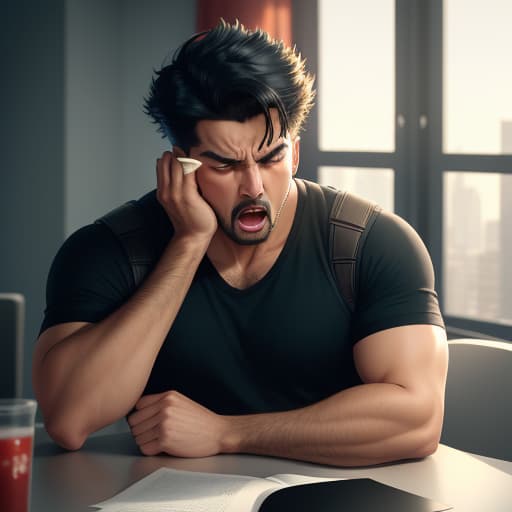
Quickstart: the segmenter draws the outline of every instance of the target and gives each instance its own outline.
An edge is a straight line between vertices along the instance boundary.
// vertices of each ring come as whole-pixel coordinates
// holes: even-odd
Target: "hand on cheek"
[[[215,214],[209,205],[200,195],[196,179],[197,164],[190,161],[182,163],[178,161],[177,156],[183,154],[180,150],[176,149],[174,154],[168,151],[164,152],[161,158],[157,159],[156,169],[157,179],[157,199],[166,212],[173,226],[176,235],[206,237],[211,239],[217,228],[217,222]]]

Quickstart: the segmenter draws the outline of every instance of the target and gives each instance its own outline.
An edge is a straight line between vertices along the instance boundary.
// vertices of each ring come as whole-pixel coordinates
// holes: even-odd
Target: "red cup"
[[[0,399],[0,512],[28,512],[30,503],[30,492],[35,413],[37,408],[35,400],[15,399]]]

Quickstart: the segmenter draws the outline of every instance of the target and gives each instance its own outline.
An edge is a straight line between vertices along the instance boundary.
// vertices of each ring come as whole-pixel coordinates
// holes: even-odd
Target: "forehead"
[[[274,146],[276,142],[280,139],[280,125],[277,112],[271,111],[271,117],[273,125],[273,138],[269,147],[266,140],[259,151],[258,149],[265,136],[266,127],[265,116],[261,114],[241,122],[230,120],[203,120],[198,122],[196,126],[196,131],[199,141],[198,147],[202,149],[212,149],[237,151],[242,148],[246,149],[250,147],[253,151],[260,152],[264,152],[270,147]]]

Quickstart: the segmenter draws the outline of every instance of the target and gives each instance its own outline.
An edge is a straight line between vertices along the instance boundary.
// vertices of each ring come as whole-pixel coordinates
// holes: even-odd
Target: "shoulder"
[[[120,248],[116,242],[115,238],[108,228],[102,224],[98,223],[95,223],[84,226],[73,233],[64,241],[57,254],[57,258],[65,255],[74,256],[83,255],[81,256],[113,252]]]
[[[96,221],[77,230],[66,239],[56,254],[51,267],[49,277],[49,285],[54,282],[65,282],[69,284],[104,281],[121,283],[124,289],[134,286],[130,263],[121,239],[114,230],[101,220],[109,215],[120,207],[105,214]],[[139,199],[131,202],[136,206],[137,215],[140,219],[141,230],[145,236],[145,240],[156,239],[161,230],[168,228],[161,214],[155,191],[151,191]]]
[[[327,228],[330,213],[336,197],[338,193],[336,189],[318,184],[314,182],[303,179],[295,179],[297,184],[299,199],[299,207],[305,211],[307,216],[320,222],[323,227]]]
[[[312,203],[317,206],[321,205],[330,209],[338,192],[335,188],[323,185],[304,179],[295,178],[299,192],[299,196]]]
[[[133,288],[133,279],[128,261],[121,246],[107,227],[101,224],[91,224],[80,229],[67,238],[58,251],[51,265],[46,284],[46,307],[41,332],[54,325],[67,322],[96,322],[118,306],[129,294]]]
[[[97,280],[102,274],[107,275],[116,276],[128,284],[130,280],[130,273],[129,264],[120,242],[106,226],[100,223],[96,223],[82,227],[67,238],[58,251],[51,265],[48,285],[56,281],[64,281],[69,285],[78,280],[85,282],[91,279]]]
[[[66,239],[53,259],[47,279],[46,294],[46,309],[42,330],[52,325],[72,321],[82,321],[93,322],[98,321],[121,304],[133,293],[135,286],[133,271],[124,242],[105,222],[95,222],[79,229]],[[134,234],[136,245],[148,241],[154,245],[157,241],[163,245],[163,230],[169,230],[160,214],[154,192],[150,193],[133,203],[139,206],[137,212],[142,218],[141,230]],[[141,233],[145,236],[138,238]]]
[[[401,217],[389,211],[382,210],[367,233],[361,257],[361,270],[369,272],[381,272],[385,271],[389,279],[394,279],[407,274],[419,275],[422,279],[427,278],[433,288],[434,282],[433,268],[430,256],[424,242],[413,227]]]
[[[358,278],[357,308],[354,325],[354,337],[356,341],[377,332],[394,327],[417,324],[429,324],[444,327],[435,286],[434,268],[427,248],[414,228],[402,218],[388,211],[381,211],[367,234],[358,264],[357,274]]]
[[[139,199],[127,202],[115,208],[98,219],[96,223],[106,227],[124,250],[129,259],[135,259],[139,264],[144,260],[147,265],[155,262],[172,235],[173,229],[168,217],[156,197],[156,190],[152,190]]]

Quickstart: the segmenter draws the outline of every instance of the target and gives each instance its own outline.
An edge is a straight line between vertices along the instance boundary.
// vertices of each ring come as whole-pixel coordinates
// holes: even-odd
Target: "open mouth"
[[[267,218],[267,211],[264,207],[256,206],[251,206],[244,209],[238,214],[237,219],[238,224],[241,230],[248,232],[256,232],[261,230],[265,225]]]

